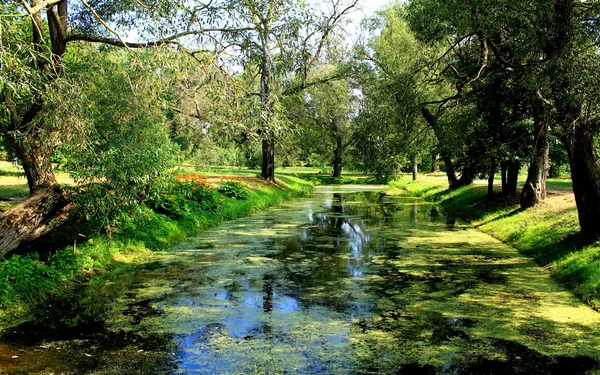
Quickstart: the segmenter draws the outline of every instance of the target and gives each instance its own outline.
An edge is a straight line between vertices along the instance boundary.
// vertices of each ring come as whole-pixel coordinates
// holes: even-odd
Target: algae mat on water
[[[0,373],[181,374],[497,374],[570,374],[599,373],[600,341],[600,316],[554,283],[545,270],[507,246],[482,233],[452,224],[426,201],[397,195],[378,187],[319,188],[314,196],[221,226],[168,251],[156,253],[144,268],[127,279],[128,292],[118,294],[108,287],[82,293],[73,332],[60,335],[51,329],[60,326],[49,315],[45,334],[38,334],[34,341],[18,340],[40,327],[22,327],[0,347]],[[105,300],[90,299],[90,294],[108,296]],[[77,328],[88,327],[86,334],[78,335]]]

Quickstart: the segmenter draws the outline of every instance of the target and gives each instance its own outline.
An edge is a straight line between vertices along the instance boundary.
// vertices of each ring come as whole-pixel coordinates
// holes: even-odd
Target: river
[[[375,186],[318,187],[314,195],[220,226],[167,251],[157,252],[134,272],[102,285],[82,289],[77,298],[50,301],[38,313],[38,321],[20,326],[0,340],[0,374],[564,374],[600,373],[600,316],[551,280],[548,271],[537,266],[532,260],[485,234],[453,222],[430,203]]]

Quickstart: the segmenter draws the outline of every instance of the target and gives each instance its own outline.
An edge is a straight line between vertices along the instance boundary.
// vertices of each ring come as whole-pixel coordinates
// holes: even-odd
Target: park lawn
[[[450,191],[446,179],[436,176],[422,176],[415,183],[409,176],[404,176],[389,184],[394,187],[405,190],[409,194],[419,196],[439,203],[447,215],[454,216],[463,222],[489,234],[510,245],[536,260],[539,265],[550,269],[553,277],[568,288],[576,295],[595,309],[600,311],[600,243],[587,243],[580,238],[577,211],[573,195],[569,192],[571,185],[564,180],[552,180],[548,185],[549,190],[564,190],[562,194],[549,194],[546,202],[536,207],[524,210],[520,209],[518,196],[506,199],[499,194],[492,198],[487,198],[487,186],[476,184]],[[495,191],[499,193],[499,187]]]

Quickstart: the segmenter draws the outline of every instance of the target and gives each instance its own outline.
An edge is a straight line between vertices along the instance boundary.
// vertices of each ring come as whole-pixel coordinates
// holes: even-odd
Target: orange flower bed
[[[207,182],[207,176],[195,173],[192,173],[188,174],[178,174],[175,178],[176,181],[182,183],[193,183],[197,185],[208,186],[212,185],[211,184],[208,180]]]

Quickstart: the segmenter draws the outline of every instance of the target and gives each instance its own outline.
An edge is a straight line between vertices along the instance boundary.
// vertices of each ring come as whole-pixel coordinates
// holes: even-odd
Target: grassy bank
[[[12,326],[28,318],[28,313],[35,304],[42,302],[52,294],[66,293],[75,286],[85,283],[95,275],[94,280],[99,279],[116,282],[141,262],[152,256],[152,251],[165,249],[200,231],[216,226],[225,220],[239,218],[309,192],[313,188],[309,182],[295,177],[281,176],[277,184],[266,183],[254,178],[243,179],[234,177],[223,177],[228,189],[223,189],[223,183],[212,184],[202,181],[205,185],[191,186],[194,191],[202,191],[202,199],[183,198],[179,195],[166,195],[162,204],[143,208],[142,212],[134,217],[124,217],[111,236],[99,235],[92,237],[84,237],[75,233],[71,244],[56,251],[46,260],[36,254],[16,255],[0,261],[0,329]]]
[[[474,185],[451,191],[447,190],[447,182],[444,176],[423,176],[415,183],[407,176],[392,182],[391,186],[402,189],[408,193],[438,202],[447,214],[453,216],[481,230],[518,249],[523,253],[532,257],[542,266],[550,269],[554,278],[595,309],[600,311],[600,243],[587,244],[581,240],[578,234],[579,229],[577,212],[573,195],[567,192],[563,194],[549,194],[547,202],[537,207],[521,211],[517,197],[505,198],[498,194],[492,198],[487,198],[487,185]],[[556,185],[565,185],[557,181]]]

